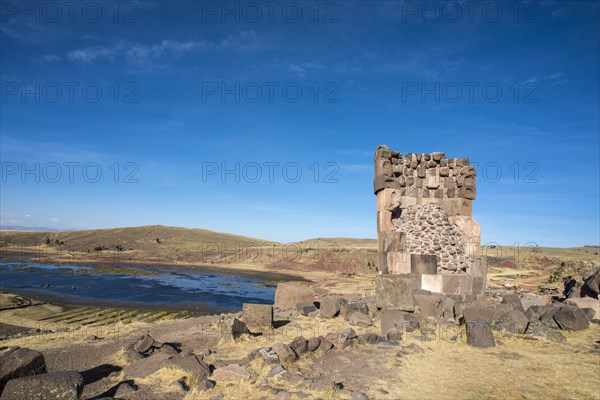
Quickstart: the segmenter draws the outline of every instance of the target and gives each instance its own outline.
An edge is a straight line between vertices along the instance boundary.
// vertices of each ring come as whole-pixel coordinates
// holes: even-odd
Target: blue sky
[[[479,165],[474,217],[482,224],[482,243],[570,246],[599,243],[599,65],[600,9],[597,1],[456,2],[348,1],[247,2],[221,1],[26,2],[1,1],[1,192],[1,224],[69,229],[97,228],[159,224],[210,229],[286,242],[315,237],[375,237],[375,198],[372,193],[373,153],[378,144],[386,144],[402,153],[444,151],[448,157],[468,157]]]

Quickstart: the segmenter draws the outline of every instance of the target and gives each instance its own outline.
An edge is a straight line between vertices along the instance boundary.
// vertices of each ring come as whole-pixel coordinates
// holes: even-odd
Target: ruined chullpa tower
[[[485,290],[486,269],[484,260],[480,256],[481,227],[472,217],[472,203],[476,196],[476,170],[465,157],[449,159],[441,151],[428,154],[400,153],[382,145],[377,148],[375,158],[374,192],[377,198],[377,216],[379,273],[394,281],[402,277],[406,285],[412,284],[413,290],[425,290],[437,293],[461,294],[471,298],[481,298]]]

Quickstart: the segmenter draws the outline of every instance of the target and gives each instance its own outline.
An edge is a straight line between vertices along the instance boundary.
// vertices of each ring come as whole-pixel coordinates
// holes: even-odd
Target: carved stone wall
[[[443,152],[423,154],[408,153],[404,155],[385,146],[378,146],[375,156],[374,192],[377,197],[377,213],[379,257],[379,269],[381,274],[411,274],[414,288],[436,292],[468,294],[480,297],[485,289],[485,264],[480,257],[480,225],[472,219],[472,202],[476,196],[476,168],[470,165],[467,158],[448,159]],[[456,274],[455,278],[443,277]]]

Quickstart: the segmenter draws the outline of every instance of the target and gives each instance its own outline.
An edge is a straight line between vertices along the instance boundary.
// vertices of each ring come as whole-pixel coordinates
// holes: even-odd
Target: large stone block
[[[12,379],[24,377],[32,375],[41,374],[46,372],[46,366],[44,357],[42,353],[35,350],[24,348],[18,348],[3,354],[0,358],[0,394],[6,384],[6,383]]]
[[[392,150],[386,145],[381,145],[377,147],[375,154],[375,159],[381,158],[385,158],[388,159],[392,157]]]
[[[464,250],[465,254],[473,259],[480,257],[481,227],[479,223],[467,216],[458,215],[456,216],[449,216],[448,219],[451,223],[455,225],[462,235],[464,242]]]
[[[52,399],[63,400],[79,400],[84,384],[83,376],[78,371],[60,371],[14,379],[8,382],[2,394],[2,400],[48,400]]]
[[[442,275],[442,292],[446,294],[470,294],[472,285],[472,276],[468,275]]]
[[[399,310],[381,309],[381,332],[383,336],[386,336],[390,330],[397,329],[400,331],[411,331],[418,329],[420,320],[414,313]]]
[[[386,210],[387,211],[392,211],[400,206],[400,194],[399,190],[391,188],[385,188],[376,193],[377,203],[377,210],[380,211]]]
[[[387,262],[387,252],[383,251],[384,250],[379,250],[378,253],[378,269],[380,273],[384,274],[388,274],[389,270]]]
[[[415,304],[419,307],[421,315],[425,317],[433,317],[437,319],[442,317],[444,309],[443,299],[444,299],[443,295],[435,293],[430,294],[432,295],[427,295],[415,294],[414,297]]]
[[[589,326],[589,322],[585,314],[579,307],[575,306],[570,306],[568,305],[563,307],[554,315],[554,319],[560,328],[566,330],[586,330]]]
[[[400,252],[405,250],[405,245],[406,237],[404,233],[396,231],[391,231],[389,232],[384,232],[383,239],[384,243],[383,246],[383,250],[389,252]]]
[[[548,295],[540,295],[533,293],[526,293],[520,298],[523,309],[524,309],[526,313],[528,309],[533,306],[544,306],[548,305],[550,300]]]
[[[485,283],[485,277],[473,276],[472,279],[472,286],[471,293],[475,295],[483,295],[485,291],[486,286]]]
[[[390,160],[386,159],[378,159],[376,160],[375,161],[375,176],[385,175],[386,176],[391,176],[393,173],[393,168],[391,163]]]
[[[463,186],[458,189],[458,196],[466,199],[475,200],[476,198],[476,190],[471,187]]]
[[[413,311],[414,307],[412,290],[413,291],[412,275],[388,275],[378,275],[375,279],[376,301],[377,308],[385,308],[393,310]]]
[[[443,275],[433,274],[421,274],[421,289],[429,291],[435,293],[442,293],[443,287]]]
[[[387,259],[388,273],[393,274],[411,274],[411,255],[405,252],[399,251],[392,251],[387,253]]]
[[[387,211],[383,210],[385,211],[378,211],[378,231],[381,232],[388,232],[393,230],[392,216],[392,212],[391,211]]]
[[[465,216],[472,217],[472,200],[467,199],[463,198],[447,198],[442,203],[442,207],[446,213],[449,217],[454,216]]]
[[[337,316],[340,312],[340,307],[343,299],[339,297],[332,296],[328,296],[320,299],[320,307],[319,311],[321,316],[325,318],[333,318]]]
[[[273,322],[273,306],[269,304],[256,304],[244,303],[241,319],[253,332],[261,332],[270,330]]]
[[[522,305],[520,298],[517,294],[505,294],[502,299],[501,303],[510,305],[513,309],[521,312],[524,313],[525,311]]]
[[[492,347],[496,345],[494,336],[490,324],[486,322],[476,321],[470,321],[466,323],[466,327],[467,343],[472,346],[485,348]]]
[[[576,306],[582,309],[588,308],[594,311],[594,315],[592,319],[600,319],[600,300],[589,297],[583,297],[581,298],[570,298],[565,301],[566,304]]]
[[[315,292],[309,287],[301,284],[283,283],[279,283],[276,290],[274,307],[283,310],[296,310],[296,304],[303,302],[311,302],[315,301]]]
[[[437,256],[428,254],[411,254],[411,263],[412,273],[429,274],[437,274]]]
[[[399,186],[396,181],[396,180],[393,176],[379,175],[374,180],[373,186],[374,188],[374,193],[376,194],[381,190],[385,189],[386,188],[393,188],[391,189],[399,188]]]

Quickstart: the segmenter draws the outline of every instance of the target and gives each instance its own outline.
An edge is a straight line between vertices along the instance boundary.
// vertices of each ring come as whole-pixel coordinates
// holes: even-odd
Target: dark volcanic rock
[[[320,307],[319,312],[322,317],[327,318],[333,318],[337,316],[340,312],[340,307],[342,300],[341,298],[332,296],[328,296],[320,299]]]
[[[143,336],[134,344],[133,349],[141,353],[145,353],[146,352],[154,345],[155,341],[149,334],[147,334]]]
[[[589,326],[589,322],[585,314],[579,307],[573,306],[564,306],[554,315],[554,319],[560,328],[566,330],[586,330]]]
[[[535,321],[529,323],[525,333],[527,335],[534,338],[542,338],[553,341],[562,342],[565,340],[564,335],[557,330],[548,327],[540,321]]]
[[[83,378],[79,372],[73,371],[65,372],[53,372],[44,374],[13,379],[7,383],[2,394],[1,400],[54,400],[79,400],[84,383]]]
[[[298,337],[297,337],[291,342],[289,346],[297,355],[301,355],[307,352],[308,350],[308,342],[304,337],[300,336]]]
[[[34,375],[41,374],[46,372],[46,365],[43,354],[37,351],[25,348],[17,348],[4,354],[0,359],[0,393],[2,393],[4,387],[9,380]]]
[[[494,336],[489,322],[486,322],[476,319],[472,320],[467,320],[466,323],[467,343],[472,346],[485,348],[489,347],[493,347],[496,345]]]
[[[526,315],[521,311],[515,309],[502,316],[499,321],[494,325],[494,329],[499,330],[505,330],[509,332],[520,334],[524,333],[528,325],[529,321]]]

